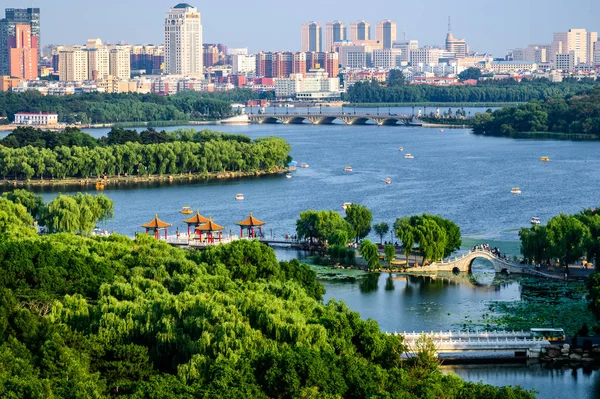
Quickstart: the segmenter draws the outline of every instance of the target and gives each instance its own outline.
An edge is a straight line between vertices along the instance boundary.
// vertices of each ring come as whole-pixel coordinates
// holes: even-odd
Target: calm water
[[[280,237],[295,230],[295,222],[300,211],[308,209],[341,209],[342,202],[362,203],[372,210],[375,222],[385,221],[391,224],[397,217],[425,212],[439,214],[456,222],[461,227],[466,247],[478,242],[488,242],[510,253],[518,253],[518,229],[529,226],[531,216],[541,217],[543,223],[558,213],[572,213],[600,205],[600,143],[520,140],[474,136],[467,130],[397,127],[358,126],[251,125],[209,127],[221,131],[246,134],[254,138],[272,135],[285,138],[291,145],[294,160],[309,163],[310,168],[297,170],[291,180],[278,176],[187,184],[174,183],[108,188],[103,192],[115,201],[115,218],[107,227],[123,234],[132,235],[156,213],[164,220],[182,228],[180,209],[186,204],[236,232],[235,222],[243,219],[252,211],[256,217],[267,222],[266,231]],[[384,331],[435,330],[461,327],[466,321],[483,324],[488,302],[495,300],[520,300],[519,283],[511,279],[496,286],[474,286],[466,279],[392,276],[382,275],[350,282],[325,281],[328,298],[341,299],[365,318],[374,318]],[[539,390],[541,398],[597,398],[600,373],[585,374],[581,371],[550,371],[537,368],[478,367],[454,367],[452,371],[469,380],[501,385],[518,384]],[[56,188],[44,194],[48,200],[59,192],[72,193],[72,189]],[[511,187],[521,187],[522,196],[510,195]],[[279,252],[280,258],[298,256],[296,252]],[[236,193],[244,193],[245,201],[235,201]],[[109,130],[94,130],[92,134],[99,137]],[[352,165],[354,172],[345,174],[344,165]],[[539,162],[541,156],[551,157],[551,163]],[[407,151],[415,156],[412,160],[402,158]],[[392,179],[392,185],[384,184],[387,177]],[[399,146],[404,146],[404,153],[398,151]]]

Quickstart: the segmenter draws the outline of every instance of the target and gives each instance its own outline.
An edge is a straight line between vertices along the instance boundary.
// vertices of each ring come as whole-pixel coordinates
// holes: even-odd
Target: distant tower
[[[316,22],[312,21],[302,25],[302,35],[301,52],[322,52],[322,28],[320,24]]]
[[[454,53],[456,58],[465,58],[468,52],[468,48],[466,43],[464,39],[457,39],[453,37],[451,30],[451,19],[452,18],[448,17],[448,30],[446,38],[445,45],[446,51]]]
[[[377,23],[376,28],[376,38],[382,45],[384,49],[392,49],[392,43],[396,41],[396,23],[390,20],[385,20]]]
[[[324,51],[328,52],[332,50],[334,43],[346,40],[346,26],[343,22],[339,21],[334,21],[326,25],[326,34],[325,47]]]
[[[170,9],[165,16],[165,70],[166,74],[183,75],[194,77],[203,77],[203,55],[202,28],[200,14],[196,8],[186,3],[180,3]]]
[[[357,41],[362,41],[371,40],[370,33],[370,24],[363,20],[352,23],[350,26],[350,35],[349,39],[354,42]]]

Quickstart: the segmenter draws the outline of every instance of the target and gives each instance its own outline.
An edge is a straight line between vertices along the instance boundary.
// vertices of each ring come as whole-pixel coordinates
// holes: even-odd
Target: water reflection
[[[378,290],[378,286],[380,275],[376,273],[370,273],[360,279],[359,282],[360,291],[363,293],[368,293],[373,292]]]

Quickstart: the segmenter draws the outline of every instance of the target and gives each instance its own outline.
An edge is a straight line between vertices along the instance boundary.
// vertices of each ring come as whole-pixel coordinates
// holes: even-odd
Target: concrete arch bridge
[[[342,122],[345,125],[360,125],[375,124],[379,126],[399,126],[406,125],[419,126],[423,124],[411,115],[381,114],[377,115],[373,114],[328,113],[324,114],[307,114],[252,114],[248,115],[250,123],[261,124],[273,123],[294,124],[303,124],[307,122],[314,125],[329,125]]]

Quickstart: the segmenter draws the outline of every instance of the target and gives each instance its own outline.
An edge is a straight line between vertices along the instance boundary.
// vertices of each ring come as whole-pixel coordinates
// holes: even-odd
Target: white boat
[[[353,204],[349,202],[344,203],[342,205],[342,209],[345,211]]]
[[[391,179],[390,178],[386,178],[385,182],[387,183],[385,184],[389,184],[387,185],[391,184]]]
[[[404,150],[402,146],[400,146],[399,149],[400,153],[401,152]]]
[[[531,220],[531,224],[536,225],[540,225],[541,223],[539,218],[537,217],[532,217]]]
[[[405,155],[404,158],[407,159],[414,159],[414,156],[409,153]]]
[[[442,128],[441,127],[440,132],[444,132],[444,129]]]
[[[287,179],[291,179],[292,177],[291,173],[286,173],[285,176]]]
[[[237,195],[236,193],[236,200],[244,200],[244,195],[242,193],[238,193]]]
[[[344,170],[346,171],[344,172],[351,172],[353,171],[351,166],[345,166]]]
[[[514,194],[521,194],[521,190],[517,187],[513,188],[512,187],[511,193]]]
[[[306,163],[302,163],[301,166],[301,168],[309,168],[309,165]]]

